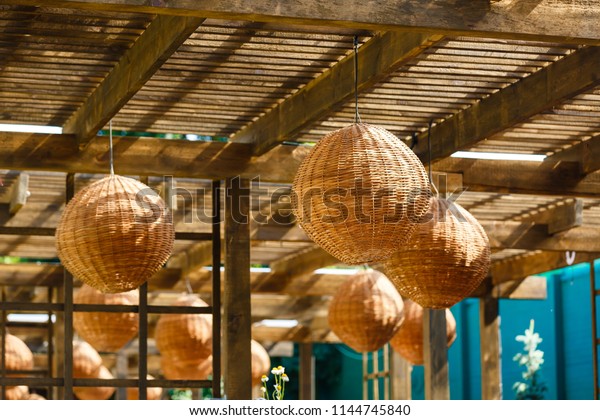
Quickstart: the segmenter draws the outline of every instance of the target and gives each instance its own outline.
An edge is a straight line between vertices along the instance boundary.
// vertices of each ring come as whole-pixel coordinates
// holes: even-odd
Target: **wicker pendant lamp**
[[[147,393],[146,400],[160,400],[162,395],[162,388],[158,387],[149,387],[147,389]],[[127,388],[127,400],[139,400],[139,388],[134,387],[132,388]],[[151,375],[147,375],[147,379],[151,380],[155,378]]]
[[[8,371],[24,371],[33,369],[34,365],[33,354],[27,345],[19,338],[11,334],[7,333],[5,336],[5,369]],[[8,374],[7,376],[13,377],[24,376],[24,374]]]
[[[397,332],[390,342],[393,349],[405,359],[414,365],[422,365],[424,361],[423,344],[423,307],[410,300],[404,299],[404,309],[405,319]],[[456,338],[456,322],[450,310],[446,309],[446,331],[448,348],[453,343]]]
[[[73,326],[78,335],[99,351],[108,352],[115,352],[119,350],[128,342],[138,334],[138,314],[134,313],[75,312],[73,316]],[[132,290],[124,293],[114,294],[104,294],[89,286],[84,284],[74,296],[74,303],[79,304],[124,305],[139,305],[139,290]]]
[[[172,380],[202,380],[207,379],[212,372],[212,356],[207,357],[209,358],[200,361],[187,363],[177,362],[165,357],[161,357],[161,369],[165,378]]]
[[[115,387],[74,387],[73,391],[79,400],[107,400],[113,395],[115,391]],[[101,366],[97,378],[100,379],[113,379],[114,377],[110,372],[105,366]]]
[[[342,285],[330,303],[328,319],[330,327],[340,340],[358,352],[376,351],[391,339],[398,330],[403,319],[403,302],[397,291],[384,274],[374,270],[364,270],[353,276]]]
[[[362,264],[385,260],[396,250],[399,244],[407,241],[429,206],[429,184],[424,168],[415,154],[398,138],[383,128],[366,124],[358,123],[328,134],[311,150],[300,166],[293,182],[292,206],[294,214],[309,237],[326,251],[343,262],[349,264]]]
[[[271,365],[270,357],[265,349],[261,344],[254,340],[251,340],[251,365],[252,385],[255,386],[261,384],[261,380],[262,376],[268,374],[270,369]]]
[[[75,341],[73,344],[73,378],[94,378],[98,377],[103,361],[98,352],[89,344],[83,341]]]
[[[401,294],[411,299],[426,308],[448,308],[471,294],[480,284],[487,274],[490,266],[490,249],[488,237],[480,224],[470,213],[457,204],[441,198],[432,198],[430,209],[408,243],[400,245],[397,252],[386,262],[384,270]]]
[[[5,400],[28,400],[30,395],[28,386],[15,386],[11,387],[7,387],[5,391]]]
[[[212,353],[212,316],[207,314],[165,314],[160,317],[157,323],[155,333],[156,345],[162,356],[178,364],[197,363],[209,357]],[[175,306],[187,306],[202,307],[207,305],[204,301],[193,295],[188,295],[177,300]]]
[[[73,275],[89,285],[105,293],[119,293],[137,288],[161,268],[172,252],[174,239],[174,229],[170,214],[166,209],[164,201],[146,185],[133,179],[115,175],[111,175],[84,188],[77,193],[66,207],[57,228],[56,237],[57,253],[62,263]]]

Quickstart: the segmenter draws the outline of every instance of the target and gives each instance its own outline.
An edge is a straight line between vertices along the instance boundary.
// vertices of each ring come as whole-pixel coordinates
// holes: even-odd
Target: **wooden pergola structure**
[[[576,251],[575,262],[591,261],[600,255],[600,74],[600,1],[494,1],[438,2],[415,0],[387,2],[258,0],[253,2],[200,0],[0,0],[0,123],[60,126],[63,134],[0,133],[0,218],[0,255],[44,259],[56,258],[53,234],[67,195],[108,172],[108,140],[97,133],[112,119],[114,129],[130,134],[114,138],[115,167],[118,174],[138,176],[160,191],[171,205],[178,234],[175,253],[165,268],[148,283],[150,305],[167,306],[190,284],[194,291],[211,296],[213,276],[206,266],[224,257],[223,364],[226,394],[231,398],[250,398],[250,335],[261,341],[296,341],[308,352],[312,342],[336,342],[326,322],[328,301],[345,276],[313,272],[338,262],[313,244],[290,216],[289,188],[296,170],[311,145],[326,133],[353,121],[354,74],[353,40],[359,38],[358,71],[359,104],[363,121],[383,126],[405,140],[426,164],[428,125],[431,120],[433,169],[440,185],[483,224],[492,244],[493,262],[490,276],[476,296],[481,297],[482,398],[500,397],[498,298],[537,298],[544,295],[543,284],[524,280],[529,276],[566,265],[565,251]],[[7,303],[47,301],[47,289],[67,290],[63,268],[52,264],[0,264],[0,281],[5,291],[2,309],[17,308]],[[441,398],[448,396],[447,373],[443,345],[433,346],[427,365],[428,397]],[[543,162],[450,158],[455,151],[497,152],[546,155]],[[212,232],[212,180],[224,180],[223,227]],[[253,322],[272,318],[295,319],[300,323],[292,328],[267,328]],[[199,140],[135,136],[130,133],[168,133]],[[248,209],[249,223],[241,223],[234,211]],[[57,377],[70,368],[56,360]],[[431,312],[430,325],[442,322],[437,312]],[[251,272],[250,263],[271,268]],[[440,341],[435,327],[427,340]],[[72,386],[72,381],[59,379],[56,386]],[[70,343],[69,326],[59,331]],[[147,315],[151,330],[155,315]],[[66,296],[62,308],[73,301]]]

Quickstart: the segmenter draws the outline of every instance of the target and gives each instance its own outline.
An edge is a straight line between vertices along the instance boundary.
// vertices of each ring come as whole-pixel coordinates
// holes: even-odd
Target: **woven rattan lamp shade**
[[[89,285],[105,293],[119,293],[134,289],[146,281],[161,268],[171,254],[174,240],[174,230],[170,214],[166,209],[163,200],[147,186],[135,180],[115,175],[107,177],[84,188],[77,193],[66,207],[57,228],[56,235],[57,253],[62,263],[73,275]]]
[[[414,365],[422,365],[424,361],[423,346],[423,307],[410,300],[404,299],[404,310],[405,318],[396,335],[391,339],[390,343],[394,350],[398,353],[405,359]],[[456,338],[456,322],[450,310],[446,309],[446,330],[448,347],[453,343]]]
[[[92,345],[95,349],[105,352],[116,352],[138,334],[138,315],[134,313],[75,312],[73,316],[73,327],[80,337]],[[79,304],[124,305],[139,305],[139,293],[137,289],[117,294],[104,294],[89,286],[84,284],[74,296],[74,303]]]
[[[98,352],[88,343],[81,341],[73,342],[73,377],[78,378],[97,378],[103,363],[102,359]]]
[[[482,227],[473,216],[459,205],[443,199],[432,198],[430,210],[424,218],[428,222],[419,224],[409,243],[401,245],[398,250],[385,264],[385,272],[403,296],[408,297],[424,307],[431,308],[448,308],[471,294],[479,285],[487,274],[490,266],[490,250],[488,237]]]
[[[28,346],[19,338],[11,334],[5,334],[5,369],[9,371],[12,370],[32,370],[34,365],[33,355]],[[22,376],[24,375],[13,374],[8,374],[7,376]]]
[[[343,342],[358,352],[365,352],[377,350],[391,339],[398,330],[403,318],[403,302],[397,291],[384,274],[374,270],[365,270],[351,277],[347,282],[342,285],[330,303],[328,319],[330,328]]]
[[[74,387],[73,391],[79,400],[107,400],[113,395],[115,391],[115,387]],[[113,379],[113,376],[110,372],[105,366],[101,366],[97,379]]]
[[[161,357],[161,369],[165,378],[172,380],[202,380],[207,379],[212,372],[212,356],[210,356],[206,359],[198,362],[184,363],[178,363],[166,357]]]
[[[147,390],[147,395],[146,400],[160,400],[162,395],[162,388],[158,387],[148,387]],[[127,400],[139,400],[139,389],[136,387],[132,388],[127,388]],[[153,375],[146,375],[148,380],[154,379]]]
[[[326,251],[347,264],[360,264],[386,260],[397,248],[399,243],[406,242],[429,205],[429,183],[423,166],[414,153],[400,140],[385,129],[367,124],[354,124],[345,128],[332,132],[319,141],[300,165],[293,184],[292,203],[294,214],[309,237]]]
[[[155,333],[155,338],[157,347],[163,357],[169,359],[173,362],[181,364],[199,362],[209,357],[212,353],[212,316],[207,314],[165,314],[160,317],[157,323]],[[198,298],[190,295],[181,298],[174,304],[178,306],[193,306],[197,307],[208,306],[205,302]]]
[[[30,395],[28,386],[15,386],[11,387],[7,387],[5,392],[5,396],[6,400],[28,400]]]
[[[261,384],[261,379],[262,375],[268,374],[270,369],[271,363],[270,358],[267,352],[261,344],[254,340],[251,340],[251,368],[252,382],[253,386]]]

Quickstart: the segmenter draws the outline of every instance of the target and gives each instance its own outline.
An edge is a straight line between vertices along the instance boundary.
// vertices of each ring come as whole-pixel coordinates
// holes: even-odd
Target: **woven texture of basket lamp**
[[[212,356],[210,356],[206,359],[200,361],[184,363],[185,362],[177,362],[163,356],[161,359],[161,368],[164,378],[171,380],[205,380],[212,372]]]
[[[407,297],[426,308],[448,308],[470,295],[480,284],[487,275],[491,263],[489,240],[483,228],[473,216],[459,205],[444,199],[432,198],[430,210],[419,225],[408,243],[400,246],[398,250],[384,265],[384,271],[402,295]]]
[[[56,230],[57,253],[63,265],[77,278],[89,285],[105,293],[119,293],[137,288],[159,270],[169,257],[173,249],[174,237],[174,229],[170,214],[166,209],[165,203],[154,191],[144,184],[130,178],[114,175],[95,182],[79,191],[67,205]]]
[[[358,352],[371,352],[377,350],[390,340],[399,329],[403,319],[403,302],[399,294],[387,277],[378,271],[368,269],[352,276],[342,285],[334,296],[329,307],[328,321],[330,327],[340,340]]]
[[[161,398],[163,389],[159,387],[148,387],[147,390],[147,400],[160,400]],[[127,400],[139,400],[139,390],[136,386],[132,388],[128,388],[126,393],[127,397]],[[151,380],[155,378],[151,375],[147,375],[147,379]]]
[[[293,181],[292,205],[293,211],[301,226],[312,240],[330,254],[347,264],[361,264],[382,261],[390,257],[396,250],[399,244],[408,241],[417,223],[428,209],[430,193],[429,183],[423,166],[415,154],[398,138],[383,128],[361,123],[351,125],[328,134],[319,141],[302,162]]]
[[[208,314],[163,314],[158,320],[155,331],[156,346],[163,357],[167,358],[179,364],[199,362],[209,357],[212,353],[212,316]],[[175,302],[175,306],[180,306],[201,307],[208,306],[204,301],[197,297],[192,295],[188,295],[180,298]]]
[[[100,373],[103,361],[98,352],[89,344],[83,341],[73,341],[73,378],[97,378]]]
[[[79,400],[107,400],[113,395],[115,391],[115,387],[74,387],[73,391]],[[104,366],[101,367],[98,374],[97,379],[112,379],[114,378],[110,371]]]
[[[96,312],[74,312],[73,317],[73,326],[78,335],[99,351],[108,352],[116,352],[138,334],[138,314],[130,312],[120,313]],[[139,293],[137,289],[117,294],[104,294],[89,286],[84,284],[74,296],[74,303],[79,304],[124,305],[139,305]]]
[[[251,368],[252,384],[253,386],[260,385],[261,381],[262,375],[268,375],[271,365],[271,361],[269,356],[266,350],[261,344],[254,340],[251,340]]]
[[[33,355],[27,344],[17,337],[8,333],[5,336],[5,369],[8,371],[21,371],[32,370],[34,366],[34,360]],[[26,376],[23,374],[12,374],[10,373],[6,376],[13,377],[19,377]]]
[[[5,393],[5,400],[28,400],[30,395],[28,386],[15,386],[11,387],[7,387]]]
[[[423,344],[423,307],[410,300],[404,299],[404,310],[405,318],[399,330],[390,341],[392,348],[405,359],[414,365],[422,365],[424,361]],[[450,310],[446,309],[446,331],[448,348],[453,343],[456,338],[456,322]]]

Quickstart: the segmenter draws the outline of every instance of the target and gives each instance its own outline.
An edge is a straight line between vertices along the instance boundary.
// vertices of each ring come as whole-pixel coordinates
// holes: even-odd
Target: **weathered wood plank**
[[[26,204],[28,196],[29,176],[27,173],[20,173],[15,181],[12,186],[11,196],[9,204],[9,214],[14,215]]]
[[[479,307],[479,317],[481,365],[481,385],[482,399],[487,400],[502,400],[501,364],[500,343],[500,330],[499,303],[498,299],[489,297],[480,300]]]
[[[588,47],[579,50],[522,79],[518,82],[504,88],[432,127],[431,137],[436,140],[432,142],[432,159],[440,159],[449,156],[456,151],[466,149],[478,142],[552,107],[566,99],[600,84],[600,74],[597,70],[600,59],[600,48]],[[427,132],[419,134],[419,140],[414,152],[423,160],[427,160]]]
[[[575,162],[579,163],[579,167],[581,175],[586,175],[594,172],[600,170],[600,136],[596,136],[588,140],[576,144],[571,147],[554,154],[547,158],[547,161],[557,163],[557,162],[566,161]]]
[[[548,234],[552,234],[583,225],[583,199],[575,198],[577,199],[568,199],[562,202],[539,208],[528,214],[520,217],[516,220],[524,222],[532,221],[539,224],[546,224],[548,227]]]
[[[315,358],[313,355],[313,343],[301,343],[299,346],[299,379],[300,385],[299,400],[315,400]]]
[[[337,0],[324,3],[317,0],[294,2],[283,0],[267,0],[248,2],[239,0],[226,2],[211,0],[173,0],[166,2],[158,2],[147,0],[44,0],[44,5],[48,7],[63,7],[87,10],[180,15],[232,20],[242,20],[376,30],[434,30],[453,35],[477,35],[491,37],[549,40],[578,43],[596,43],[600,37],[600,8],[597,0],[575,0],[567,2],[548,0],[525,0],[516,5],[512,2],[491,2],[487,0],[476,0],[465,2],[437,2],[429,0],[412,0],[399,3],[378,3],[377,7],[359,0]],[[40,0],[4,0],[8,4],[41,5]]]
[[[537,251],[509,258],[493,263],[491,269],[491,273],[494,284],[520,280],[524,278],[556,269],[568,266],[568,264],[565,251]],[[572,264],[577,264],[600,258],[600,253],[577,252],[574,257]]]
[[[348,101],[354,94],[354,55],[349,55],[260,118],[232,136],[230,141],[253,144],[255,155],[261,155],[280,143],[289,139],[306,127],[330,113],[340,105]],[[373,37],[359,49],[358,60],[358,91],[364,91],[383,79],[408,60],[416,56],[426,48],[443,38],[443,36],[388,32]]]
[[[445,310],[425,309],[423,315],[423,346],[425,378],[425,399],[430,400],[448,400],[450,396],[448,369],[446,324],[445,314]]]
[[[547,281],[545,277],[541,276],[529,276],[524,279],[515,281],[506,282],[495,286],[491,295],[497,298],[502,299],[529,300],[545,300],[547,297]]]
[[[85,145],[144,85],[185,40],[199,27],[205,18],[169,16],[157,16],[137,40],[130,49],[125,52],[119,61],[102,82],[87,99],[67,121],[62,129],[66,133],[72,133],[76,135],[80,144]]]
[[[249,223],[248,217],[250,205],[250,182],[246,179],[235,178],[226,180],[225,215],[225,271],[223,304],[224,308],[223,355],[223,367],[225,394],[228,399],[250,399],[252,387],[251,380],[251,353],[250,349],[251,337],[250,269],[250,246]]]

